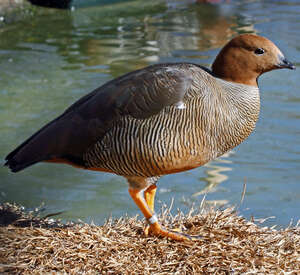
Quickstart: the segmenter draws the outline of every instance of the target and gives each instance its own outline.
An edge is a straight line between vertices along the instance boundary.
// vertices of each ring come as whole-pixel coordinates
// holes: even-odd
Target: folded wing
[[[120,117],[128,115],[140,119],[146,119],[157,114],[165,107],[182,103],[185,95],[192,83],[192,74],[189,68],[188,64],[180,63],[176,64],[162,64],[150,66],[124,75],[105,84],[80,99],[68,108],[63,114],[46,125],[19,146],[7,156],[5,165],[9,166],[13,173],[19,171],[37,162],[59,159],[63,159],[67,162],[78,166],[85,167],[85,164],[82,158],[87,149],[101,139],[105,134]]]

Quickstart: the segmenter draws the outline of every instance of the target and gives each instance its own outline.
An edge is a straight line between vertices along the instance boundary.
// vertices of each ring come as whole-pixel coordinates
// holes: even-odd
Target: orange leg
[[[154,210],[154,201],[157,187],[154,183],[153,185],[150,185],[144,192],[144,197],[146,202],[148,206],[152,212],[152,213],[156,212]],[[144,228],[144,232],[146,236],[148,236],[150,232],[150,226],[149,224]]]
[[[167,230],[162,228],[160,224],[158,222],[153,210],[154,208],[154,199],[156,188],[156,186],[152,187],[151,185],[145,192],[144,198],[142,195],[142,190],[139,189],[129,188],[129,193],[134,201],[141,211],[150,224],[148,229],[144,230],[148,232],[145,233],[151,232],[153,235],[167,237],[178,241],[191,240],[190,236],[170,231]]]
[[[147,204],[152,212],[154,212],[154,201],[157,187],[154,183],[153,185],[150,185],[144,192],[144,197],[146,201]]]

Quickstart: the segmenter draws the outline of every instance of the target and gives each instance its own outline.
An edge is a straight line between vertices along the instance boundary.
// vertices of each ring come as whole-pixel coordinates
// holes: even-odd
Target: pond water
[[[192,1],[114,1],[110,4],[93,1],[93,5],[69,11],[40,8],[35,16],[30,19],[3,27],[0,31],[0,160],[0,164],[4,164],[4,156],[42,126],[59,114],[77,99],[109,80],[127,72],[155,63],[185,61],[210,66],[219,50],[227,41],[237,34],[247,32],[263,35],[275,42],[290,61],[299,67],[300,55],[300,1],[221,1],[217,4],[196,3]],[[293,218],[294,224],[300,217],[300,94],[299,88],[300,72],[299,68],[295,71],[286,70],[274,71],[261,77],[259,81],[262,100],[262,109],[260,119],[254,132],[248,139],[233,151],[205,166],[187,172],[165,176],[160,180],[156,206],[163,202],[169,205],[174,197],[174,209],[180,208],[185,211],[193,204],[198,206],[206,193],[206,200],[212,203],[234,205],[239,204],[245,181],[247,190],[244,201],[238,212],[248,218],[252,216],[259,218],[274,216],[267,224],[288,225]],[[129,197],[125,180],[115,175],[81,170],[64,165],[40,163],[16,174],[11,173],[6,167],[0,167],[0,201],[16,202],[33,209],[44,201],[47,213],[65,211],[59,218],[79,220],[100,224],[109,216],[118,217],[125,214],[134,215],[140,212]]]

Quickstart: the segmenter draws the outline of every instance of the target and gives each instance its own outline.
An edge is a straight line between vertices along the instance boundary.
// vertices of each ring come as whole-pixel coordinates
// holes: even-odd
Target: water
[[[300,54],[300,3],[296,1],[228,1],[213,5],[196,3],[192,1],[170,1],[115,1],[111,4],[90,6],[68,11],[40,9],[35,17],[2,28],[0,34],[0,130],[0,164],[4,163],[4,156],[47,122],[55,117],[78,98],[109,80],[122,74],[155,63],[185,61],[210,66],[219,50],[228,40],[238,33],[251,32],[266,36],[275,42],[292,62],[299,66]],[[161,201],[170,204],[174,197],[174,208],[188,209],[192,203],[199,205],[205,192],[207,202],[234,205],[239,203],[245,180],[247,184],[246,196],[239,212],[246,217],[263,217],[276,216],[267,223],[287,226],[292,219],[296,222],[300,217],[300,120],[299,67],[297,71],[281,70],[265,74],[259,81],[262,99],[262,112],[255,132],[240,146],[221,158],[201,168],[178,174],[166,176],[161,179],[156,201],[158,209]],[[100,224],[111,215],[117,217],[126,214],[133,215],[140,212],[128,196],[126,180],[116,175],[79,170],[68,166],[41,163],[14,175],[5,167],[0,167],[0,200],[20,203],[31,209],[45,202],[47,213],[65,211],[60,217],[64,219],[79,219]]]

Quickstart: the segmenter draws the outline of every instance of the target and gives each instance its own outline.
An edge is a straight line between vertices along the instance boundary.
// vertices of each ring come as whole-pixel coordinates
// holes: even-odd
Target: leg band
[[[148,219],[148,223],[150,224],[154,224],[154,223],[158,222],[158,220],[156,214],[153,214],[151,218]]]

